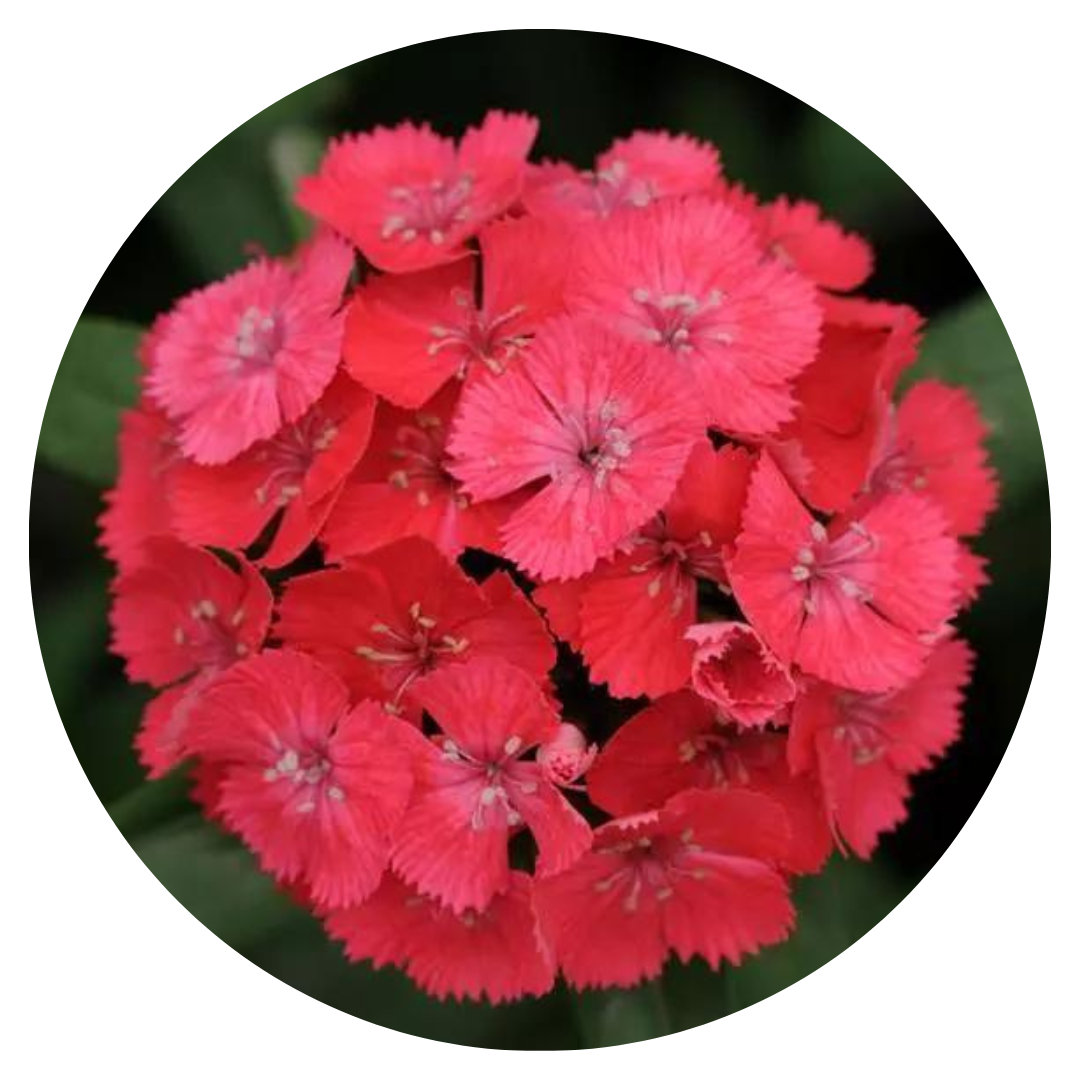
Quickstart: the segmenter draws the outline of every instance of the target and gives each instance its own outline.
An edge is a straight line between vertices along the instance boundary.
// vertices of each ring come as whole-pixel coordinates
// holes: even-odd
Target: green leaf
[[[238,949],[249,946],[274,933],[296,915],[296,908],[267,875],[261,873],[249,852],[205,821],[192,817],[143,835],[132,842],[132,847],[149,869],[181,904],[213,932]]]
[[[578,994],[574,1000],[574,1012],[584,1046],[590,1048],[618,1045],[655,1038],[672,1033],[673,1028],[661,981],[656,980],[628,990],[588,991]]]
[[[982,294],[930,323],[919,361],[909,373],[908,382],[930,377],[969,388],[977,399],[990,430],[989,446],[993,463],[1001,475],[1003,504],[1011,506],[1021,502],[1033,489],[1045,484],[1046,471],[1038,425],[1023,372],[1004,326],[987,294]]]
[[[65,350],[47,405],[38,444],[38,453],[53,466],[101,486],[111,484],[116,472],[116,439],[121,411],[135,402],[139,367],[136,351],[142,331],[136,326],[104,318],[85,317],[79,320]]]

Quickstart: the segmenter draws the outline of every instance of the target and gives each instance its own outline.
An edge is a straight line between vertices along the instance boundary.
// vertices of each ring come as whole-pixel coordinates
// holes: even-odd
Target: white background
[[[8,7],[3,32],[2,226],[3,470],[12,527],[2,530],[7,581],[2,632],[5,761],[3,775],[4,1072],[11,1077],[341,1077],[383,1071],[456,1077],[504,1067],[519,1075],[616,1069],[630,1077],[703,1069],[710,1075],[869,1077],[971,1075],[1075,1076],[1077,787],[1076,570],[1058,551],[1044,648],[1022,722],[987,796],[940,864],[890,918],[828,967],[765,1003],[714,1024],[648,1044],[570,1054],[505,1054],[426,1042],[342,1015],[278,982],[234,954],[171,898],[115,831],[74,757],[52,704],[33,627],[24,538],[35,442],[49,388],[64,346],[91,289],[128,233],[169,184],[214,142],[273,100],[334,69],[423,38],[510,27],[507,4],[218,3],[127,4],[99,2]],[[1080,322],[1075,144],[1074,58],[1063,5],[1037,1],[1009,7],[953,3],[741,3],[620,5],[543,4],[555,27],[614,31],[685,46],[750,71],[820,109],[879,153],[935,211],[983,278],[1020,355],[1040,420],[1050,473],[1056,537],[1075,538],[1076,371]]]

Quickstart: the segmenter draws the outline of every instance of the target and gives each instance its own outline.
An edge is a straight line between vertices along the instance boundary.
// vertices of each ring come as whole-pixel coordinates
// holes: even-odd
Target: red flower
[[[405,818],[397,832],[392,859],[394,869],[407,881],[459,913],[471,908],[482,910],[511,884],[507,846],[511,832],[522,826],[530,830],[539,850],[536,870],[540,876],[559,872],[572,864],[589,846],[592,832],[535,761],[521,761],[523,755],[554,738],[559,730],[558,716],[537,684],[519,669],[495,658],[485,658],[439,670],[416,684],[412,696],[434,719],[444,735],[436,742],[427,743],[416,753],[417,789]]]
[[[347,560],[344,569],[333,569],[292,578],[280,603],[276,634],[285,642],[317,657],[344,677],[356,694],[409,705],[414,680],[438,668],[484,657],[498,656],[522,668],[536,684],[544,681],[555,660],[555,651],[539,616],[509,578],[499,571],[479,586],[424,540],[403,540],[360,558]]]
[[[260,440],[271,438],[284,424],[299,419],[328,386],[340,359],[343,322],[338,307],[354,261],[348,245],[322,232],[302,251],[295,264],[260,257],[248,267],[181,300],[160,329],[151,351],[147,392],[178,425],[178,440],[183,454],[202,464],[222,464]]]
[[[370,700],[350,708],[347,688],[339,678],[310,658],[288,649],[264,653],[237,665],[208,688],[190,712],[189,733],[190,749],[207,761],[223,766],[216,812],[257,853],[262,867],[283,883],[297,882],[308,888],[315,904],[341,906],[361,902],[374,891],[387,864],[391,835],[403,813],[413,785],[406,740],[412,730]]]
[[[362,455],[371,436],[375,398],[348,377],[339,374],[316,403],[297,421],[287,425],[270,439],[256,444],[225,465],[205,467],[186,461],[176,470],[172,500],[177,533],[188,542],[237,549],[253,544],[280,512],[281,517],[271,543],[259,562],[271,568],[283,567],[296,558],[311,544],[340,494],[345,479]]]
[[[551,783],[564,787],[570,787],[589,770],[599,751],[596,744],[590,744],[580,728],[571,723],[561,723],[554,736],[538,748],[536,758],[544,776]]]
[[[913,386],[900,402],[869,484],[873,496],[904,490],[918,491],[933,500],[945,513],[951,533],[958,536],[972,536],[980,533],[997,502],[997,482],[984,445],[988,432],[974,400],[966,390],[927,379]]]
[[[795,702],[788,752],[793,769],[819,777],[825,804],[834,827],[856,854],[869,859],[881,834],[896,827],[906,816],[905,802],[909,794],[908,776],[927,768],[959,735],[962,690],[968,680],[973,658],[964,641],[951,637],[937,646],[914,681],[900,689],[884,694],[858,694],[821,683],[810,684]]]
[[[789,672],[764,644],[753,628],[744,623],[725,621],[694,625],[687,630],[686,636],[695,646],[691,678],[693,689],[702,697],[716,705],[725,718],[744,726],[760,726],[774,719],[795,697],[796,686]]]
[[[173,767],[187,753],[185,734],[190,707],[217,674],[262,646],[269,625],[272,602],[270,590],[256,569],[238,556],[239,572],[234,572],[212,554],[167,538],[146,540],[138,568],[117,578],[111,612],[112,650],[125,660],[128,679],[167,689],[147,706],[137,743],[141,760],[155,777]]]
[[[648,343],[693,387],[703,403],[709,424],[748,436],[772,432],[793,414],[792,380],[814,359],[822,317],[811,284],[775,260],[765,256],[750,221],[726,205],[703,198],[664,201],[637,214],[617,216],[582,232],[567,283],[567,308],[588,314],[619,328],[630,339]]]
[[[370,446],[331,510],[320,535],[328,560],[339,562],[349,556],[363,555],[405,537],[418,536],[435,545],[447,558],[456,559],[467,546],[497,553],[502,548],[498,530],[512,508],[513,500],[499,500],[474,504],[448,470],[446,443],[459,389],[455,382],[439,392],[426,406],[412,413],[379,403]]]
[[[424,991],[438,998],[487,1000],[492,1004],[514,1001],[526,995],[543,995],[554,983],[554,961],[539,937],[532,907],[532,880],[527,874],[511,871],[508,890],[494,898],[482,912],[470,909],[457,913],[420,893],[388,873],[376,893],[361,905],[331,912],[324,918],[328,934],[344,943],[346,955],[353,961],[369,960],[376,969],[391,964],[403,969]]]
[[[837,520],[828,528],[815,520],[799,500],[769,456],[763,454],[755,471],[734,556],[728,566],[730,580],[743,612],[767,644],[784,663],[797,665],[808,674],[854,689],[873,692],[895,688],[915,676],[958,602],[957,546],[937,508],[930,501],[908,493],[891,494],[855,520]]]
[[[581,173],[566,163],[546,163],[530,168],[523,197],[527,209],[536,215],[561,217],[574,221],[604,218],[622,208],[641,208],[664,196],[682,195],[708,191],[716,181],[720,170],[718,153],[714,147],[686,135],[639,131],[624,139],[616,140],[609,149],[599,156],[594,170]]]
[[[476,302],[480,273],[478,260],[468,258],[416,274],[374,277],[357,291],[346,320],[345,361],[354,378],[401,408],[421,407],[449,380],[501,374],[526,348],[542,321],[561,310],[563,278],[565,274],[564,229],[534,218],[505,219],[485,227],[478,236],[482,260],[482,301]]]
[[[316,175],[301,180],[296,198],[299,205],[349,238],[376,267],[396,274],[450,263],[466,254],[465,242],[485,223],[508,209],[519,195],[524,175],[525,159],[536,136],[537,122],[526,115],[489,111],[479,127],[467,129],[456,149],[452,140],[435,134],[428,125],[406,124],[333,140]]]
[[[544,579],[565,579],[585,573],[660,509],[673,490],[698,433],[698,409],[685,382],[647,348],[630,343],[591,324],[561,318],[549,321],[524,358],[500,378],[477,382],[464,391],[450,445],[451,471],[476,500],[496,499],[530,487],[530,495],[502,528],[505,554],[524,571]]]
[[[744,792],[687,792],[672,799],[660,810],[610,822],[596,831],[592,849],[567,871],[535,884],[535,904],[542,928],[556,952],[564,976],[573,988],[628,986],[657,975],[671,952],[685,962],[698,955],[714,970],[724,960],[737,965],[743,956],[786,938],[795,919],[786,881],[776,867],[787,851],[788,829],[783,811],[770,799]]]
[[[704,441],[695,446],[673,496],[659,515],[625,543],[628,550],[581,578],[569,582],[541,584],[532,597],[546,611],[554,631],[583,654],[594,682],[606,682],[610,693],[617,697],[656,696],[682,688],[689,680],[694,647],[684,635],[699,616],[697,585],[698,579],[726,582],[721,556],[736,537],[753,460],[745,450],[727,446],[717,453]]]
[[[118,445],[119,468],[116,484],[105,496],[106,507],[99,519],[101,546],[122,574],[137,568],[144,562],[143,544],[149,537],[173,535],[173,518],[170,495],[174,467],[179,457],[172,428],[165,416],[149,403],[142,401],[138,407],[128,410],[122,415]]]
[[[819,872],[833,847],[816,775],[793,776],[787,764],[787,736],[785,732],[740,729],[723,723],[715,708],[687,690],[657,700],[626,722],[610,739],[588,775],[588,794],[595,804],[612,814],[625,815],[661,808],[667,800],[687,789],[749,790],[770,797],[786,811],[792,842],[783,862],[786,869],[799,874]]]

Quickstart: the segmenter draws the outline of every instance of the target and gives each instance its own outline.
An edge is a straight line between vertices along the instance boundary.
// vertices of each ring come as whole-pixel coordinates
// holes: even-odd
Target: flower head
[[[485,223],[508,209],[519,195],[524,176],[525,159],[536,136],[537,122],[526,115],[489,111],[480,126],[467,130],[456,148],[452,140],[436,134],[429,126],[407,123],[334,140],[315,175],[302,180],[297,192],[297,204],[350,239],[373,265],[392,273],[415,271],[452,262],[467,253],[464,244]]]
[[[505,554],[527,572],[544,579],[565,579],[585,573],[660,509],[675,487],[697,435],[698,410],[688,387],[648,350],[590,323],[562,318],[549,321],[524,358],[501,378],[476,383],[464,392],[449,445],[452,472],[461,482],[466,493],[477,500],[497,499],[530,487],[529,497],[511,514],[502,531]]]
[[[637,214],[619,216],[581,232],[567,284],[567,310],[602,318],[632,340],[650,345],[670,369],[690,384],[703,403],[708,423],[730,432],[751,435],[771,433],[794,413],[793,380],[814,358],[822,317],[811,284],[763,251],[750,221],[724,204],[702,197],[661,202]]]
[[[541,877],[567,868],[588,848],[592,832],[535,760],[522,760],[526,754],[559,735],[558,716],[539,687],[527,674],[499,659],[487,658],[445,668],[418,682],[412,694],[439,727],[442,737],[423,746],[415,755],[416,792],[396,836],[392,865],[404,879],[459,913],[470,908],[482,910],[511,884],[507,846],[511,833],[523,827],[530,831],[538,847],[537,872]]]

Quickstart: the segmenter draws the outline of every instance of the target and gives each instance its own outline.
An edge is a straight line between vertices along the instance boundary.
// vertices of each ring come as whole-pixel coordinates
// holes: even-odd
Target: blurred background
[[[288,983],[344,1011],[412,1034],[473,1045],[522,1049],[569,1049],[649,1038],[715,1019],[781,990],[838,954],[890,911],[936,862],[966,822],[998,766],[1022,708],[1036,660],[1045,612],[1050,556],[1048,489],[1040,439],[1026,384],[1004,328],[971,266],[927,206],[867,147],[804,103],[734,68],[668,47],[631,39],[570,31],[505,31],[424,43],[343,69],[269,106],[207,152],[151,208],[104,273],[67,348],[44,421],[33,485],[30,524],[31,577],[40,643],[58,709],[91,784],[134,849],[177,899],[242,955]],[[241,265],[254,245],[274,254],[287,251],[306,230],[289,201],[296,177],[313,168],[328,135],[414,118],[456,135],[491,107],[531,112],[542,121],[536,156],[562,157],[584,166],[616,137],[642,127],[688,132],[718,144],[727,174],[766,198],[785,193],[817,200],[828,214],[871,240],[878,258],[868,295],[913,304],[930,319],[917,377],[932,374],[974,390],[992,427],[992,451],[1003,482],[1002,504],[977,547],[992,560],[993,584],[960,623],[979,656],[962,738],[939,768],[917,780],[910,821],[886,841],[872,865],[836,858],[824,874],[798,884],[799,928],[791,941],[716,976],[700,965],[670,966],[661,981],[636,991],[571,995],[562,989],[540,1001],[500,1007],[439,1004],[414,991],[405,976],[347,964],[314,921],[278,894],[244,850],[201,822],[188,800],[183,776],[145,783],[130,744],[146,693],[123,682],[120,664],[106,654],[107,567],[95,548],[95,520],[114,469],[117,412],[135,396],[133,347],[141,328],[182,294]]]

